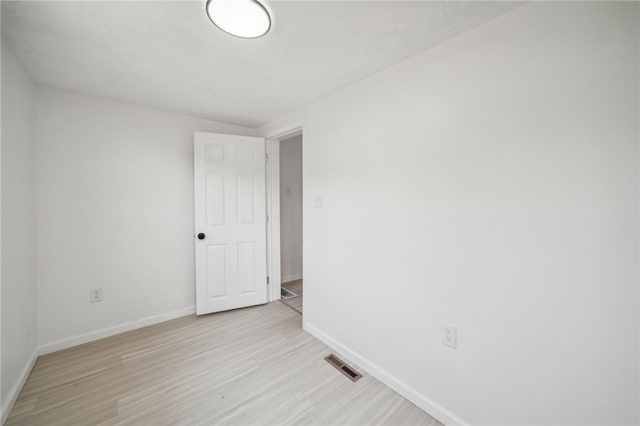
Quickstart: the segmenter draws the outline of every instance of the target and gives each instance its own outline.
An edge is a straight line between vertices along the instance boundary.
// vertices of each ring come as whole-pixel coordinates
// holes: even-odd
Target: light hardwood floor
[[[359,425],[382,424],[411,425],[440,425],[437,421],[384,385],[365,373],[363,379],[353,383],[322,359],[331,351],[325,345],[301,329],[301,316],[279,302],[261,306],[198,317],[190,316],[122,334],[40,357],[37,362],[5,425],[159,425],[170,424],[193,425],[233,424],[242,425]]]
[[[289,299],[281,299],[281,301],[291,307],[297,311],[302,314],[303,312],[303,279],[292,281],[282,284],[282,288],[283,287],[298,295],[296,297]]]

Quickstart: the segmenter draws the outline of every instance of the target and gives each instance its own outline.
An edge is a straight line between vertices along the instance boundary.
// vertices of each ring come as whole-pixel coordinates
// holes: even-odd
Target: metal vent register
[[[296,294],[289,290],[283,287],[281,287],[281,298],[285,300],[297,297],[297,294]]]
[[[347,377],[354,382],[360,379],[363,376],[351,368],[347,365],[334,354],[331,354],[324,358],[327,362],[337,369]]]

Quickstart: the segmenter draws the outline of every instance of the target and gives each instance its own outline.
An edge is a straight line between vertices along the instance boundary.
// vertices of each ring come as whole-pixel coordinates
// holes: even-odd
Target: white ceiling
[[[273,30],[264,38],[252,40],[234,38],[217,29],[207,18],[203,0],[165,2],[131,1],[106,2],[84,1],[2,2],[2,35],[25,65],[34,80],[41,84],[209,119],[253,127],[263,124],[295,108],[302,106],[498,16],[517,6],[508,2],[400,1],[278,1],[267,4],[274,16]]]

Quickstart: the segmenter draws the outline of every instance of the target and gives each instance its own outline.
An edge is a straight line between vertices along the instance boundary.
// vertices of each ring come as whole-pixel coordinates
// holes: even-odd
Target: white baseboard
[[[192,306],[165,313],[144,318],[134,321],[82,334],[44,344],[39,347],[39,353],[42,355],[61,350],[125,332],[152,325],[195,313],[195,306]]]
[[[297,274],[286,276],[281,277],[281,283],[284,284],[289,282],[298,280],[303,278],[303,274],[302,273],[298,273],[300,274]]]
[[[392,375],[363,356],[357,353],[328,335],[307,321],[303,321],[303,329],[308,332],[338,353],[356,364],[372,376],[411,402],[443,424],[448,425],[468,425],[468,423],[434,401]]]
[[[4,403],[2,405],[1,410],[2,414],[0,424],[4,424],[19,395],[31,372],[39,355],[39,349],[36,347],[33,353],[21,373],[18,380],[9,391]]]

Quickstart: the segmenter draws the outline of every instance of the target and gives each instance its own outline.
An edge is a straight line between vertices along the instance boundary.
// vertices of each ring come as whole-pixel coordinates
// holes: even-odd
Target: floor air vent
[[[281,287],[281,298],[285,300],[297,297],[297,294],[296,294],[289,290],[283,287]]]
[[[327,362],[333,366],[341,372],[347,377],[354,382],[360,379],[363,376],[348,366],[334,354],[331,354],[324,358]]]

